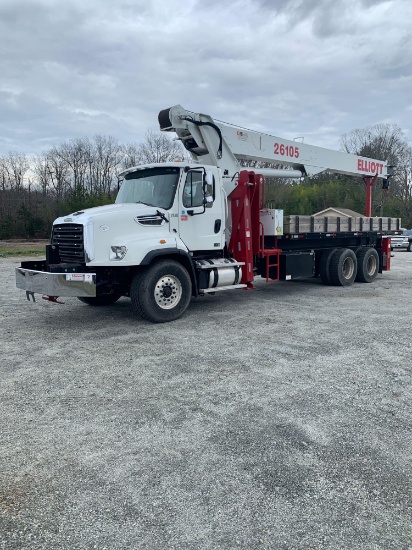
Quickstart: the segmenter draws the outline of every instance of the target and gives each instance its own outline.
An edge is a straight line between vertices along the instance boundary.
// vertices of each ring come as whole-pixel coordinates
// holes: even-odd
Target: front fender
[[[150,251],[142,260],[141,265],[149,265],[158,259],[174,259],[183,265],[187,270],[191,278],[192,282],[192,296],[198,296],[198,287],[196,275],[193,263],[191,257],[187,251],[175,248],[165,248]]]
[[[99,253],[93,261],[86,264],[91,268],[99,266],[110,267],[126,267],[142,265],[145,257],[152,252],[160,251],[160,252],[172,249],[176,254],[182,247],[181,242],[178,243],[174,237],[169,235],[154,235],[148,236],[147,234],[142,236],[132,235],[126,235],[115,237],[100,244],[98,249]],[[124,246],[128,249],[124,258],[120,260],[110,260],[110,256],[111,246]],[[185,251],[188,249],[183,249]]]

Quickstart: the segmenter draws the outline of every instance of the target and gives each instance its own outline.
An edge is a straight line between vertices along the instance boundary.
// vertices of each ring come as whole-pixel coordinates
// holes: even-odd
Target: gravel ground
[[[15,288],[14,270],[21,258],[0,259],[1,363],[0,418],[0,550],[153,549],[412,549],[411,462],[412,254],[398,251],[392,259],[393,270],[380,276],[373,284],[356,284],[349,288],[325,287],[316,280],[272,284],[258,283],[255,291],[232,291],[194,300],[185,316],[172,324],[154,325],[135,318],[127,298],[106,308],[94,308],[69,298],[64,305],[27,301],[24,292]]]

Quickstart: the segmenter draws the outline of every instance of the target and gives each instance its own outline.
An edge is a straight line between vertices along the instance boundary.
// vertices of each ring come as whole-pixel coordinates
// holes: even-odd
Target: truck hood
[[[95,220],[100,217],[106,220],[110,219],[114,213],[115,217],[119,216],[132,217],[150,215],[155,215],[157,210],[166,213],[166,211],[152,206],[148,206],[140,203],[132,204],[114,204],[102,206],[81,210],[68,215],[57,218],[54,222],[54,224],[72,223],[87,224],[92,217]]]
[[[155,207],[137,203],[115,204],[82,210],[55,220],[54,226],[59,226],[58,232],[62,232],[62,227],[67,226],[67,236],[71,232],[73,226],[80,225],[84,226],[83,235],[83,241],[86,263],[90,265],[112,265],[113,263],[110,257],[112,246],[123,246],[127,248],[127,256],[120,262],[116,262],[116,265],[139,265],[145,255],[156,247],[165,248],[176,248],[176,238],[170,234],[170,212]],[[157,213],[163,213],[166,219],[162,219]]]

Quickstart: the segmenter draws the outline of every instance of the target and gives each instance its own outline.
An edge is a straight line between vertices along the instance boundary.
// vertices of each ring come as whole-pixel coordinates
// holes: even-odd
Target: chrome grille
[[[59,246],[60,261],[66,263],[85,263],[83,225],[79,224],[71,224],[67,223],[67,224],[54,225],[53,227],[51,244]]]

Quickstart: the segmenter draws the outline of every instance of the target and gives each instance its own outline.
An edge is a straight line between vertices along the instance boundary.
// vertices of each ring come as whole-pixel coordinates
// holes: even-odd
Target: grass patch
[[[0,241],[0,257],[21,256],[37,256],[41,255],[45,256],[45,246],[49,241],[31,242],[20,242],[4,241]]]
[[[45,251],[44,248],[38,249],[26,250],[28,249],[18,249],[20,248],[12,249],[4,249],[0,248],[0,257],[19,256],[43,255],[45,255]]]

